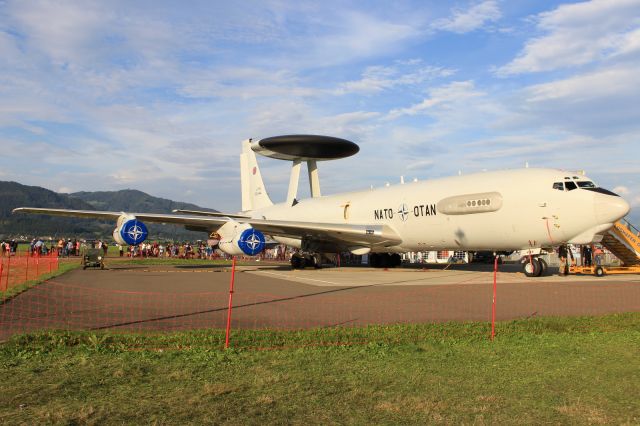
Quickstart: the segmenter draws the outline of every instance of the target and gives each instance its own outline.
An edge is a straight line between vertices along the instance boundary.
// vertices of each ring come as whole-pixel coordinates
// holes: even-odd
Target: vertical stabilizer
[[[251,138],[242,142],[242,153],[240,157],[241,173],[242,207],[243,211],[253,210],[274,205],[266,191],[261,175],[255,154],[251,148]]]

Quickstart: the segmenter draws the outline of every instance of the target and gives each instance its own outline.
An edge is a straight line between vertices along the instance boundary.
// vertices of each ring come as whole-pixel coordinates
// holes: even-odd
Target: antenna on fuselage
[[[342,139],[333,137],[316,135],[284,135],[259,140],[251,143],[251,148],[254,152],[271,158],[292,161],[292,166],[287,196],[287,204],[292,205],[297,196],[301,164],[304,160],[307,164],[311,197],[315,198],[321,196],[317,161],[323,161],[334,160],[354,155],[359,151],[358,144]]]

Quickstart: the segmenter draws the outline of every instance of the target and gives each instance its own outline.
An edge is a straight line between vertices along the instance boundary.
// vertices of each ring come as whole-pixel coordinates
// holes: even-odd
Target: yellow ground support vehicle
[[[606,266],[602,265],[584,266],[570,266],[569,272],[575,274],[592,274],[598,276],[602,276],[606,274],[640,274],[640,231],[625,219],[622,219],[615,223],[613,227],[604,234],[601,244],[617,257],[621,261],[623,266]]]
[[[603,266],[595,265],[593,266],[570,266],[569,271],[572,274],[592,274],[599,277],[609,274],[640,274],[640,265],[628,266]]]

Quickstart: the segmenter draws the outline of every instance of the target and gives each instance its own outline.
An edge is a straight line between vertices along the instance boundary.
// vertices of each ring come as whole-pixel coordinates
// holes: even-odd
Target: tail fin
[[[242,142],[242,154],[240,155],[241,177],[242,201],[242,211],[254,210],[273,205],[273,204],[266,191],[258,165],[255,153],[251,150],[251,138]]]

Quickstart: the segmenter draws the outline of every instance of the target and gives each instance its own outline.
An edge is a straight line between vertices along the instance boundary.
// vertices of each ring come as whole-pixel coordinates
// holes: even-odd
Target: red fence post
[[[236,263],[236,258],[237,257],[233,256],[232,265],[229,296],[228,313],[226,326],[225,349],[228,349],[229,345],[230,335],[231,317],[232,309],[232,301],[234,290],[235,267]]]
[[[496,254],[494,262],[493,288],[492,309],[492,318],[491,337],[492,342],[495,336],[495,329],[496,307],[497,281],[498,257]]]
[[[11,257],[11,253],[9,252],[8,262],[7,269],[7,274],[5,283],[4,290],[7,290],[10,276]]]

